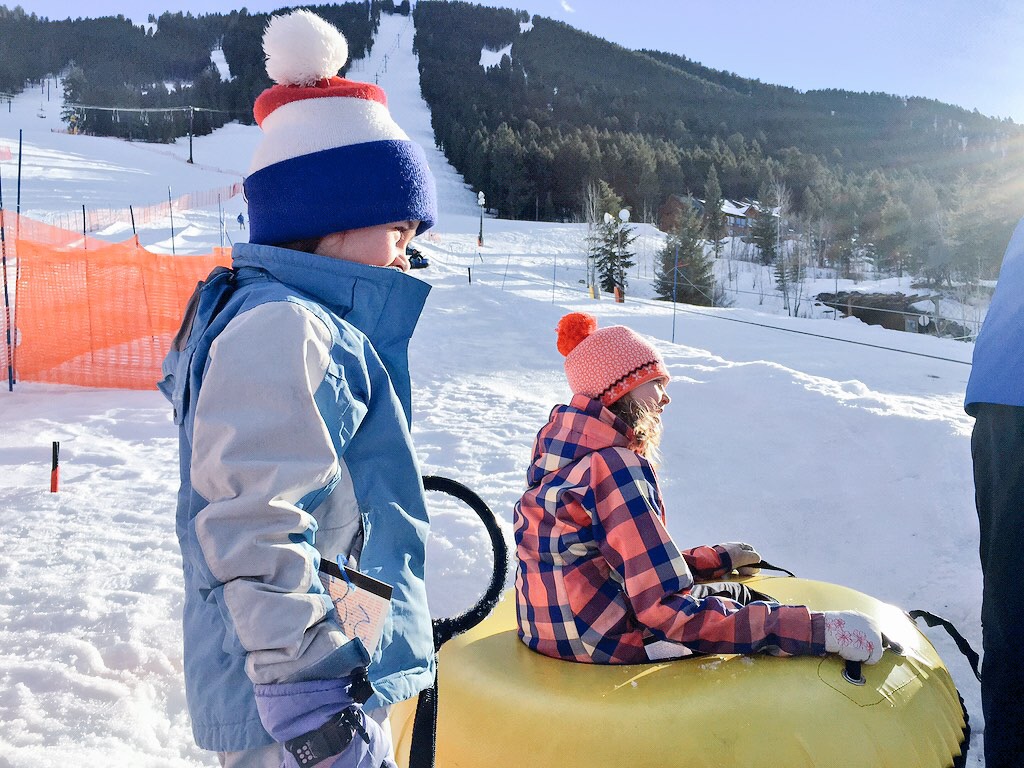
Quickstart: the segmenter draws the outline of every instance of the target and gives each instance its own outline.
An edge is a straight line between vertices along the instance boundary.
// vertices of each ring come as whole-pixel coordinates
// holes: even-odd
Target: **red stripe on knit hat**
[[[659,378],[670,380],[670,376],[668,371],[661,360],[653,360],[639,366],[621,377],[610,385],[595,398],[599,400],[606,406],[610,405],[632,390],[649,381]]]
[[[339,97],[359,98],[378,102],[386,107],[387,101],[384,91],[378,85],[349,80],[337,76],[321,80],[311,86],[275,85],[263,91],[256,100],[254,106],[254,115],[258,125],[262,126],[262,122],[275,110],[283,105],[297,101],[314,98]]]

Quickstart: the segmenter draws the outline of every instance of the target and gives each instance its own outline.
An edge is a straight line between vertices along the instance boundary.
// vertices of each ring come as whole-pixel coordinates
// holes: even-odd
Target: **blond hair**
[[[607,407],[608,409],[621,419],[632,429],[633,437],[628,447],[646,459],[653,465],[657,465],[659,458],[659,449],[662,433],[662,423],[658,413],[647,405],[635,399],[631,391]]]

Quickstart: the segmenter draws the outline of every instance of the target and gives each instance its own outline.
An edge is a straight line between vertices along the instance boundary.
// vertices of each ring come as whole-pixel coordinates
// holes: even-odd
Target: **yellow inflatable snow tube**
[[[517,637],[514,594],[508,592],[491,615],[478,626],[444,644],[439,655],[436,761],[437,768],[624,768],[805,768],[946,768],[961,764],[961,750],[968,731],[962,704],[948,671],[928,640],[902,610],[842,586],[796,578],[760,576],[744,580],[749,586],[787,604],[802,604],[816,610],[857,609],[874,617],[889,638],[902,646],[902,656],[888,649],[877,666],[863,666],[863,685],[847,681],[839,657],[700,656],[641,665],[587,665],[551,659],[529,650]],[[398,765],[408,767],[416,700],[394,706],[391,716]]]

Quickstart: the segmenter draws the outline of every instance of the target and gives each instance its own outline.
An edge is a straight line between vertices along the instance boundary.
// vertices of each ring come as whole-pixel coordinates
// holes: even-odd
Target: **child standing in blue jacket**
[[[411,411],[407,348],[429,288],[407,274],[406,245],[437,218],[434,184],[422,150],[391,119],[382,89],[336,76],[347,56],[347,43],[336,29],[307,10],[271,18],[263,40],[268,74],[277,83],[258,97],[253,111],[264,133],[245,180],[251,242],[234,246],[232,270],[216,272],[196,296],[168,359],[161,388],[172,402],[180,433],[181,486],[176,516],[185,580],[184,639],[186,693],[196,741],[230,768],[273,768],[315,764],[327,768],[393,765],[386,715],[389,704],[413,697],[433,680],[433,642],[422,572],[428,522],[419,470],[410,437]],[[321,557],[339,561],[392,586],[390,609],[375,648],[345,633],[317,575]]]

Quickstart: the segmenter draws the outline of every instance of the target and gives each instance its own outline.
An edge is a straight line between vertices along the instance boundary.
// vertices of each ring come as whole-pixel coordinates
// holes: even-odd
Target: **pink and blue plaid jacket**
[[[664,527],[664,509],[652,465],[629,448],[630,428],[598,401],[575,395],[569,405],[557,405],[536,439],[527,490],[515,507],[514,524],[518,555],[516,586],[519,635],[530,648],[549,656],[582,662],[617,664],[645,662],[644,638],[680,643],[695,652],[789,655],[825,655],[823,616],[802,607],[756,602],[746,606],[722,597],[693,598],[689,593],[695,581],[710,581],[731,572],[731,562],[723,547],[702,546],[681,553]]]

